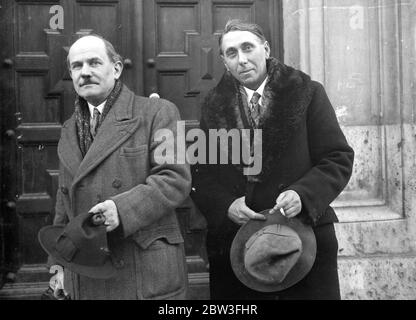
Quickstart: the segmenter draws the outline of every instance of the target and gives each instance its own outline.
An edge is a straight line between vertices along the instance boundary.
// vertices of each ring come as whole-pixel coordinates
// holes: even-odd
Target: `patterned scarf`
[[[93,139],[90,132],[90,124],[91,116],[89,111],[88,104],[86,100],[79,96],[78,96],[75,102],[75,116],[77,129],[78,141],[81,152],[84,158],[93,142]],[[114,88],[108,97],[102,113],[99,119],[97,127],[97,133],[99,129],[106,116],[121,93],[122,85],[121,81],[117,80]]]
[[[254,129],[263,129],[265,121],[270,114],[271,96],[272,94],[270,86],[270,82],[271,76],[269,71],[269,78],[264,89],[262,97],[263,99],[261,108],[262,110],[259,119],[258,125],[255,125],[253,121],[249,118],[251,117],[249,108],[249,104],[247,100],[247,94],[243,86],[234,78],[233,81],[235,88],[236,96],[235,101],[239,104],[233,108],[238,111],[238,117],[236,125],[238,129],[250,129],[250,138],[251,154],[254,155]],[[230,145],[229,155],[233,153]],[[244,167],[236,165],[241,171]],[[250,179],[254,179],[254,176],[249,176]]]

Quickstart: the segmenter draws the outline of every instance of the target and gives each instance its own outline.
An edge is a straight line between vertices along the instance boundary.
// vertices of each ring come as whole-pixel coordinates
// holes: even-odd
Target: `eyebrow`
[[[235,47],[229,47],[231,48],[227,48],[225,52],[226,55],[230,54],[236,51],[237,51]]]
[[[98,57],[94,57],[90,58],[86,60],[89,63],[96,62],[100,62],[103,60]],[[78,60],[77,61],[73,61],[70,65],[72,67],[76,65],[82,64],[82,62]]]
[[[243,43],[242,42],[241,47],[243,47],[249,45],[253,46],[256,45],[252,42],[247,41]]]
[[[252,46],[256,45],[253,42],[247,41],[240,44],[240,47],[244,47],[248,45]],[[226,49],[225,54],[229,54],[237,50],[235,47],[231,47]]]

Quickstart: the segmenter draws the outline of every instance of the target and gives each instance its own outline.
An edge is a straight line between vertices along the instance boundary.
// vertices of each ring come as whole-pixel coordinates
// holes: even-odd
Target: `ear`
[[[124,67],[121,61],[116,61],[118,62],[114,63],[114,67],[113,65],[114,71],[114,77],[117,81],[120,78]]]
[[[264,46],[266,53],[266,59],[270,58],[271,49],[269,44],[268,41],[265,41]]]

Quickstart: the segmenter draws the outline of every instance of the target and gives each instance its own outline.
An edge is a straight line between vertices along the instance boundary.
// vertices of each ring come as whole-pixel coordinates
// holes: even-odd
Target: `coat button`
[[[116,269],[120,269],[124,267],[125,263],[124,264],[124,260],[121,259],[117,260],[117,258],[114,262],[114,266]]]
[[[64,186],[63,185],[60,189],[63,194],[66,195],[69,193],[68,189]]]
[[[122,185],[122,181],[118,179],[115,179],[112,184],[112,185],[115,189],[119,189]]]

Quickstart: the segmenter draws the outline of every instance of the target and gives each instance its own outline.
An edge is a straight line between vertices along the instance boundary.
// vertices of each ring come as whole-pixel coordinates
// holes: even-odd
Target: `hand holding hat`
[[[293,218],[297,216],[301,212],[302,208],[302,204],[301,199],[298,193],[292,190],[288,190],[281,193],[277,199],[275,207],[270,210],[270,214],[274,214],[280,211],[282,214],[288,218]]]
[[[228,217],[235,223],[239,225],[242,225],[246,223],[250,220],[266,220],[265,216],[257,213],[252,210],[247,206],[245,197],[241,197],[233,202],[228,210]]]
[[[115,203],[111,199],[106,201],[98,204],[91,209],[90,208],[90,213],[100,213],[104,215],[105,219],[105,223],[107,232],[110,232],[116,229],[120,224],[120,222],[117,208]]]

